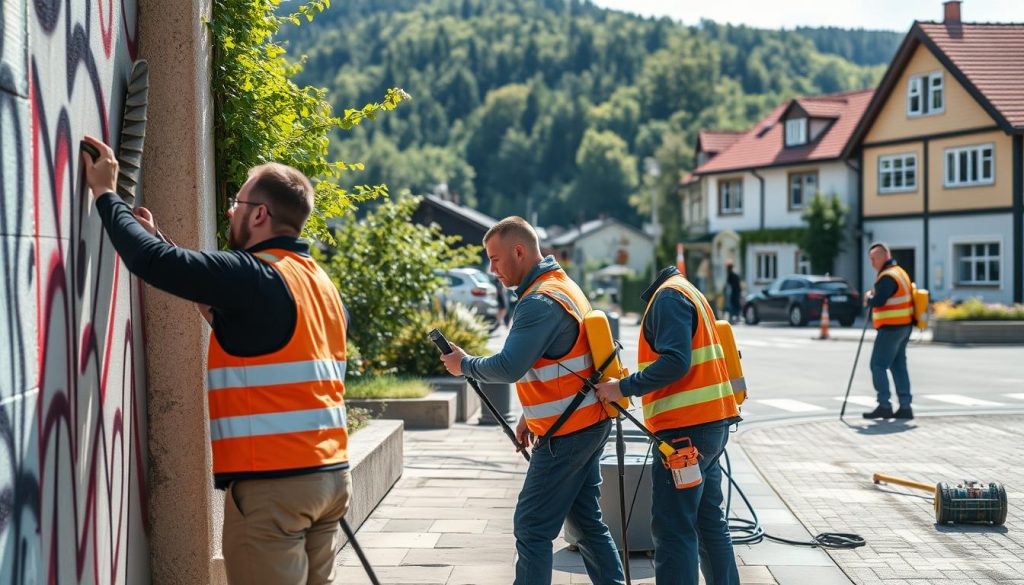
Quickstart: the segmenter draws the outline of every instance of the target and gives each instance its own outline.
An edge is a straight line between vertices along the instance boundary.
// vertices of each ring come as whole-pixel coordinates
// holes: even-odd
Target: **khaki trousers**
[[[233,482],[226,491],[223,536],[223,551],[228,581],[231,585],[327,585],[333,580],[340,519],[348,508],[351,486],[349,469],[343,469],[282,478],[241,480]]]

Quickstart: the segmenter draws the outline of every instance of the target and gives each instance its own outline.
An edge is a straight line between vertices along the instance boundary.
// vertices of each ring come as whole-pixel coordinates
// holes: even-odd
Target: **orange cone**
[[[828,301],[827,296],[823,301],[821,316],[821,326],[819,339],[829,339],[829,320]]]

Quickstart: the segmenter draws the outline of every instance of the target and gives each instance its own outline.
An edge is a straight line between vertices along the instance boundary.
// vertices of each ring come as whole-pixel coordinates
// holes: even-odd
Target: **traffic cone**
[[[826,297],[823,301],[821,316],[821,325],[819,339],[826,340],[824,339],[829,339],[829,321],[828,300]]]
[[[683,243],[677,243],[676,266],[682,276],[686,277],[686,271],[684,254],[683,247]]]

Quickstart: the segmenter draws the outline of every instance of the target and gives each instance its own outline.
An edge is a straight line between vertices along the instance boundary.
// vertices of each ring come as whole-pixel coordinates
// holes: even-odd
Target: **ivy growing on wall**
[[[249,168],[266,162],[275,161],[295,167],[307,175],[315,186],[315,209],[303,235],[329,242],[333,241],[325,220],[349,211],[355,202],[387,195],[387,185],[356,185],[347,190],[339,184],[349,172],[363,170],[363,164],[328,159],[329,136],[336,129],[350,129],[366,119],[374,119],[379,112],[392,110],[409,96],[401,89],[389,88],[380,102],[369,103],[358,109],[346,109],[340,117],[334,115],[322,88],[297,85],[293,80],[303,65],[287,61],[285,48],[274,40],[282,26],[296,26],[309,21],[329,7],[329,0],[312,0],[298,5],[292,13],[278,14],[280,0],[214,0],[212,20],[208,23],[214,48],[212,89],[215,101],[215,127],[217,198],[220,222],[218,236],[222,246],[226,240],[226,201],[245,182]]]
[[[792,228],[770,228],[744,231],[739,234],[741,238],[741,247],[740,256],[745,263],[747,247],[752,244],[781,243],[791,243],[802,247],[806,238],[807,228],[801,227],[794,227]]]

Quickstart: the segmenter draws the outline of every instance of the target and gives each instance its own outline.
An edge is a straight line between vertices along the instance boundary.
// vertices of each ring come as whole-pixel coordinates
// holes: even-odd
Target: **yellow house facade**
[[[933,299],[979,297],[988,302],[1021,302],[1024,273],[1024,153],[1024,24],[973,24],[960,21],[960,2],[945,2],[945,19],[939,23],[916,22],[902,43],[846,150],[860,172],[859,242],[864,260],[861,268],[865,287],[875,278],[864,252],[873,241],[888,243],[899,263],[906,267],[919,286],[930,289]]]

